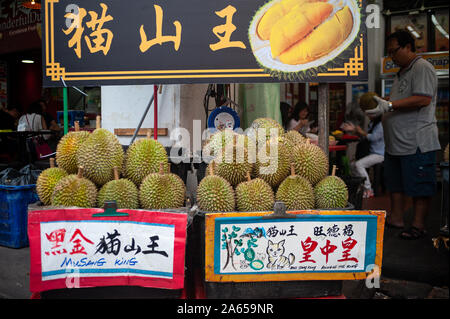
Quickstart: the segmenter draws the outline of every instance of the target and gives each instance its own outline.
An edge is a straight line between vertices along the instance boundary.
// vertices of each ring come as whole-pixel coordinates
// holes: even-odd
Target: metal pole
[[[133,143],[139,131],[146,116],[150,108],[153,103],[154,99],[154,95],[153,94],[149,102],[142,117],[138,125],[138,126],[135,131],[130,143],[128,144],[130,145]]]
[[[158,113],[157,115],[158,109],[158,86],[156,85],[154,85],[154,139],[156,140],[158,139],[158,135],[157,131],[158,129]]]
[[[329,88],[328,83],[319,83],[318,92],[318,144],[320,148],[324,151],[328,159],[329,155]]]
[[[68,89],[69,88],[65,87],[63,89],[63,99],[64,107],[63,112],[64,130],[64,134],[65,136],[68,132]]]

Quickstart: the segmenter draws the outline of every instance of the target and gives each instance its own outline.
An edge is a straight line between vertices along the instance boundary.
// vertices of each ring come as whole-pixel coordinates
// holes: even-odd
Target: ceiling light
[[[22,1],[21,5],[24,7],[31,9],[35,9],[37,10],[41,9],[41,1],[39,0],[24,0],[26,1]]]
[[[25,59],[21,61],[22,63],[31,64],[35,62],[32,60]]]

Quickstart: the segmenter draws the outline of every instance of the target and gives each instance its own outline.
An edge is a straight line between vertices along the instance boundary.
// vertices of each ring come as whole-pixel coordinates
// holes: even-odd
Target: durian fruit
[[[214,157],[218,155],[219,151],[234,141],[235,137],[237,137],[237,143],[242,146],[247,147],[247,136],[238,133],[230,129],[224,129],[226,130],[218,131],[211,135],[203,147],[203,154],[207,156],[212,156]]]
[[[315,200],[315,204],[316,208],[321,209],[327,209],[346,208],[348,201],[348,191],[347,187],[345,183],[342,179],[335,175],[336,166],[333,167],[332,175],[326,177],[319,182],[314,188]]]
[[[316,145],[310,143],[308,138],[306,143],[298,145],[292,150],[292,158],[294,162],[295,170],[297,174],[307,179],[313,186],[321,180],[328,174],[328,170],[329,164],[328,159],[326,155],[321,148]]]
[[[259,139],[260,139],[259,133],[259,129],[262,129],[265,134],[266,141],[272,138],[271,133],[272,129],[273,131],[274,129],[276,134],[277,132],[277,136],[283,136],[284,134],[284,129],[281,124],[276,121],[276,120],[269,118],[256,118],[252,123],[247,133],[248,136],[256,141],[256,145],[257,144]]]
[[[368,110],[373,109],[377,107],[377,103],[374,98],[374,96],[379,96],[374,92],[366,92],[368,93],[364,93],[359,99],[359,104],[361,109],[365,111],[366,110]]]
[[[332,17],[321,24],[305,37],[291,46],[279,55],[279,59],[283,64],[293,65],[304,64],[317,59],[329,53],[340,45],[348,37],[352,30],[353,26],[353,16],[348,6],[345,7],[336,12]]]
[[[148,175],[152,173],[158,173],[162,162],[167,173],[168,169],[168,155],[163,145],[158,141],[151,138],[149,134],[147,134],[147,138],[136,140],[127,150],[125,157],[125,176],[129,179],[134,182],[137,187],[139,187],[143,179]]]
[[[309,0],[283,0],[271,6],[263,16],[259,22],[257,28],[257,34],[261,40],[269,40],[273,26],[289,12],[293,8],[298,5],[302,5],[308,2],[313,1]]]
[[[87,131],[79,131],[79,124],[77,120],[75,123],[75,132],[69,132],[61,138],[57,146],[56,153],[56,160],[57,166],[65,170],[69,174],[73,174],[77,173],[78,169],[77,156],[77,152],[79,148],[89,136],[91,134]]]
[[[449,162],[449,144],[447,144],[446,148],[445,146],[444,155],[444,162]]]
[[[289,174],[290,170],[290,150],[285,143],[281,142],[277,139],[273,140],[272,139],[266,142],[266,148],[265,157],[263,154],[264,149],[260,148],[257,160],[256,159],[254,174],[252,175],[260,178],[269,184],[272,188],[276,188]],[[274,150],[273,146],[276,146],[276,153]],[[272,145],[272,154],[270,149]]]
[[[37,179],[36,184],[36,190],[40,200],[45,205],[50,205],[51,201],[51,197],[53,193],[54,188],[56,185],[62,178],[67,176],[69,174],[63,169],[55,166],[55,159],[50,157],[50,168],[46,169],[40,173]]]
[[[95,184],[88,179],[83,177],[83,167],[79,166],[78,174],[71,174],[61,179],[55,186],[52,196],[51,205],[56,206],[72,206],[88,208],[96,206],[97,196],[97,189]]]
[[[286,206],[287,210],[298,210],[313,209],[315,205],[314,192],[313,188],[310,182],[305,178],[295,174],[295,167],[293,163],[291,165],[291,175],[286,178],[280,185],[276,193],[276,200],[284,202]]]
[[[306,139],[302,134],[295,130],[289,130],[284,134],[284,138],[290,143],[292,143],[292,145],[296,145],[305,143],[306,141]]]
[[[89,136],[79,148],[77,152],[77,162],[80,167],[81,164],[84,168],[84,176],[89,179],[97,185],[101,186],[114,179],[113,167],[117,167],[121,168],[123,163],[124,153],[122,146],[116,136],[112,133],[104,128],[100,128],[100,117],[97,117],[97,127]]]
[[[116,166],[114,169],[114,180],[108,182],[102,186],[98,193],[97,203],[98,207],[104,207],[105,201],[109,201],[113,200],[116,201],[117,208],[122,209],[139,209],[139,192],[135,184],[129,180],[124,178],[119,178],[119,172]]]
[[[234,187],[240,183],[246,180],[246,176],[247,172],[252,171],[254,164],[249,161],[248,150],[244,146],[236,145],[236,136],[234,139],[235,143],[227,145],[221,152],[220,156],[215,158],[212,162],[215,162],[214,166],[208,165],[214,168],[213,169],[215,174],[224,178]]]
[[[301,5],[297,5],[293,8],[273,26],[270,36],[270,44],[272,56],[274,58],[278,57],[283,52],[294,44],[302,39],[311,32],[326,19],[327,19],[333,10],[333,5],[325,2],[320,3],[306,3]]]
[[[203,178],[199,184],[197,190],[197,204],[200,210],[206,212],[229,212],[235,210],[235,193],[230,183],[225,179],[214,174],[214,162],[211,162],[209,166],[209,175]]]
[[[141,208],[148,209],[161,209],[178,208],[183,207],[186,195],[186,187],[182,179],[175,174],[169,172],[165,173],[164,163],[160,163],[160,169],[158,173],[151,173],[144,178],[139,189],[139,199]]]
[[[241,183],[237,186],[235,191],[236,195],[236,205],[238,211],[246,212],[257,211],[267,211],[273,209],[274,201],[274,194],[272,189],[270,185],[266,182],[260,178],[257,178],[252,180],[250,176],[250,171],[247,174],[247,181]]]

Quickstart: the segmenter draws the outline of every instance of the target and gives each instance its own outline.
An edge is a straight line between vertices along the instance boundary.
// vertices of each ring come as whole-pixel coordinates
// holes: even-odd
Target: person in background
[[[309,114],[309,109],[307,104],[303,101],[299,101],[294,107],[294,109],[292,113],[287,127],[287,131],[292,130],[296,130],[304,135],[307,133],[317,133],[317,127],[313,128],[310,128],[310,123],[308,118]]]
[[[292,112],[292,108],[290,104],[285,102],[280,102],[280,110],[282,118],[282,124],[284,129],[286,130],[288,125],[290,116]]]
[[[41,114],[42,114],[42,107],[39,102],[33,102],[29,107],[25,114],[20,117],[19,120],[17,130],[20,131],[37,131],[48,130],[47,125],[44,118]]]
[[[44,118],[48,129],[54,131],[58,132],[62,131],[62,129],[57,123],[53,116],[47,111],[48,107],[47,106],[47,102],[43,99],[38,100],[38,102],[41,106],[42,112],[42,114],[41,114]]]
[[[388,55],[400,69],[394,79],[388,101],[375,96],[377,108],[365,111],[368,116],[378,116],[383,115],[383,124],[385,144],[384,176],[386,188],[390,192],[391,210],[387,217],[386,223],[387,227],[403,228],[405,226],[403,218],[405,207],[405,195],[412,198],[414,215],[411,225],[400,232],[400,237],[404,239],[417,239],[426,236],[426,217],[431,208],[431,201],[437,190],[436,167],[436,151],[440,149],[437,124],[435,114],[437,95],[437,77],[435,69],[431,63],[415,54],[415,38],[407,30],[400,30],[391,34],[387,39],[386,48]]]
[[[10,105],[3,109],[0,109],[0,131],[11,132],[16,131],[18,119],[20,115],[19,109],[15,105]],[[17,137],[5,135],[6,136],[0,136],[0,154],[6,155],[9,160],[12,161],[16,159],[18,155],[19,150]]]
[[[358,135],[363,139],[366,139],[369,144],[369,154],[359,159],[354,163],[353,168],[356,175],[365,178],[363,198],[369,198],[374,196],[374,192],[371,183],[367,170],[369,168],[384,161],[384,151],[385,147],[382,123],[381,124],[382,116],[379,116],[375,118],[371,118],[367,132],[362,129],[359,125],[355,125],[349,122],[343,124],[342,129],[347,132]]]
[[[16,106],[12,105],[0,110],[0,130],[6,130],[15,131],[17,128],[17,124],[20,114],[20,112]]]

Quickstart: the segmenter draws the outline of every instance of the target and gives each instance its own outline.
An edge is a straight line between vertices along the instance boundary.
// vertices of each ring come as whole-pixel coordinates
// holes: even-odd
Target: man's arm
[[[392,108],[395,110],[404,110],[408,109],[409,110],[423,107],[428,106],[431,102],[432,98],[428,96],[423,95],[412,95],[412,96],[402,99],[394,101],[392,101]]]

